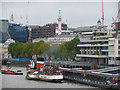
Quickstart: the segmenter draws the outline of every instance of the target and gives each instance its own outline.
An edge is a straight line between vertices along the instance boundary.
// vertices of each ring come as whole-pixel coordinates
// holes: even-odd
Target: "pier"
[[[113,88],[120,89],[120,72],[119,74],[120,70],[120,66],[116,66],[118,67],[111,67],[102,69],[94,70],[79,70],[75,69],[77,70],[73,70],[66,68],[61,68],[62,72],[63,70],[64,79],[65,79],[78,82],[81,83],[82,83],[94,86],[105,88]]]
[[[59,66],[65,68],[82,68],[86,70],[89,70],[95,68],[93,64],[91,63],[85,62],[81,62],[67,61],[55,61],[53,62],[45,62],[47,66],[48,65]]]

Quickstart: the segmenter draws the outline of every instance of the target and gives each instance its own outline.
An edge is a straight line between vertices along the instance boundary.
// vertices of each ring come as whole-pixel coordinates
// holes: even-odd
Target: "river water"
[[[26,73],[26,69],[23,67],[12,67],[12,70],[22,70],[23,74],[24,75],[8,75],[2,74],[2,88],[96,88],[98,87],[93,87],[91,86],[78,83],[77,83],[70,81],[64,80],[60,83],[47,82],[43,81],[35,80],[29,80],[25,79]]]

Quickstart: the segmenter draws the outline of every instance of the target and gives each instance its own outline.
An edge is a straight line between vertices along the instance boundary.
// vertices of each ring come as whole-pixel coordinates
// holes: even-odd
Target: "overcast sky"
[[[26,16],[28,16],[28,22],[29,24],[40,25],[44,25],[48,23],[52,23],[57,22],[59,8],[61,10],[62,22],[66,23],[66,19],[68,24],[71,27],[87,26],[90,25],[96,25],[97,20],[101,18],[102,14],[102,7],[101,2],[66,2],[31,2],[17,2],[13,1],[15,2],[2,2],[2,18],[11,20],[10,19],[10,16],[12,12],[14,16],[14,21],[18,23],[22,23],[26,24]],[[116,2],[104,2],[104,7],[105,21],[105,25],[109,25],[113,22],[112,17],[116,18],[118,9],[118,0],[114,1]],[[99,0],[101,1],[103,0]]]

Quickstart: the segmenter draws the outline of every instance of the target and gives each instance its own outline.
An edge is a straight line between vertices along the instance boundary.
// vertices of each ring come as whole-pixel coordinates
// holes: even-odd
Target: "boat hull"
[[[63,75],[39,75],[39,79],[41,80],[53,82],[61,82],[63,79]]]
[[[23,73],[13,72],[5,72],[3,71],[0,73],[4,74],[15,75],[23,75]]]
[[[63,75],[45,75],[35,74],[31,74],[27,73],[26,78],[26,79],[31,80],[35,79],[44,81],[53,82],[61,82],[63,79]]]
[[[29,80],[34,79],[39,79],[38,76],[38,75],[31,74],[27,73],[26,78],[27,79]]]

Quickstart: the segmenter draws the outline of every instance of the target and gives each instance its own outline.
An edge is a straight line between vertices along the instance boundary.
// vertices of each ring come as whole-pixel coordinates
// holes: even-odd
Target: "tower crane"
[[[104,26],[104,9],[103,4],[103,0],[102,1],[102,19],[101,17],[102,21],[102,25]]]
[[[114,19],[112,16],[113,22],[112,24],[116,25],[115,24],[118,18],[120,12],[120,8],[117,15],[118,16]]]

